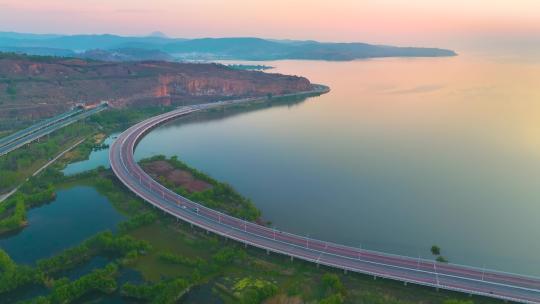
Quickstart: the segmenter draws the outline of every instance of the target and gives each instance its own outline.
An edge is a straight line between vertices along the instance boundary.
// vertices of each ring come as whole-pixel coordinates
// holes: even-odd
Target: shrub
[[[240,259],[241,260],[245,259],[246,255],[246,253],[245,252],[241,250],[237,250],[231,247],[227,247],[220,249],[217,253],[213,255],[213,261],[219,265],[223,265],[231,263],[236,259]]]
[[[119,224],[119,231],[123,233],[125,233],[134,229],[153,223],[157,219],[157,215],[155,213],[151,212],[145,212],[145,213],[137,215],[133,217],[126,221]]]
[[[324,287],[332,293],[343,293],[345,289],[340,279],[336,274],[327,273],[323,275],[322,280]]]

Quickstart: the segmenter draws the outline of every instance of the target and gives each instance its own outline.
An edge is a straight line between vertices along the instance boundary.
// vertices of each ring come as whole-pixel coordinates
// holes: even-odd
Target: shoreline
[[[479,270],[475,267],[446,263],[356,248],[267,228],[220,212],[206,207],[175,193],[150,177],[134,160],[133,153],[140,140],[147,134],[157,127],[168,122],[196,112],[219,107],[271,99],[269,98],[249,98],[224,102],[219,102],[183,107],[145,120],[131,127],[121,134],[118,139],[111,147],[109,154],[112,170],[120,181],[130,190],[138,196],[160,210],[171,215],[177,219],[213,233],[241,243],[286,256],[334,268],[388,279],[430,287],[506,300],[521,301],[536,298],[535,290],[529,288],[529,284],[535,284],[540,278],[531,278],[517,274],[511,274],[490,269]],[[320,92],[330,90],[325,86],[320,86],[309,92],[281,95],[286,97],[291,96],[316,95]],[[490,279],[485,281],[485,273],[489,274]]]
[[[267,96],[255,97],[242,98],[223,101],[219,101],[196,105],[191,105],[196,107],[204,105],[209,106],[213,104],[217,104],[225,106],[229,105],[238,104],[247,104],[276,99],[286,98],[291,97],[313,97],[328,93],[331,91],[330,87],[325,85],[319,84],[312,84],[313,89],[309,91],[302,91],[298,92]]]

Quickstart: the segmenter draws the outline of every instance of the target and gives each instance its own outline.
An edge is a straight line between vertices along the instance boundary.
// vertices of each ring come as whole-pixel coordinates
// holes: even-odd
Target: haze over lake
[[[228,182],[254,202],[277,228],[313,237],[386,252],[430,258],[430,245],[439,244],[444,255],[452,262],[540,276],[540,243],[536,238],[540,229],[540,89],[540,62],[535,61],[461,55],[457,57],[444,58],[400,59],[393,58],[350,62],[281,61],[263,63],[277,68],[270,71],[305,76],[313,82],[329,85],[332,91],[328,94],[288,106],[274,106],[233,116],[217,114],[182,120],[160,127],[142,140],[136,152],[137,159],[156,154],[178,155],[180,159],[220,180]]]

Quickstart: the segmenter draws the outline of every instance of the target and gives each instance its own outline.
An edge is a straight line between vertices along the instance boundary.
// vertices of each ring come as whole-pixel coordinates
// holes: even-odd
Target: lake
[[[100,166],[102,166],[106,168],[110,168],[109,157],[109,148],[104,148],[95,151],[91,151],[88,159],[68,164],[62,171],[66,176],[77,174],[87,171],[95,169]],[[109,146],[112,144],[117,137],[118,134],[114,133],[105,139],[102,144]]]
[[[37,260],[50,257],[59,253],[66,249],[79,244],[84,240],[102,231],[107,230],[115,231],[117,224],[125,219],[109,202],[107,198],[97,192],[94,188],[86,186],[75,186],[70,188],[58,190],[56,199],[49,204],[28,210],[27,214],[28,226],[17,234],[0,239],[0,248],[6,251],[15,262],[25,264],[34,264]]]
[[[329,85],[333,91],[322,96],[288,104],[276,104],[245,111],[226,110],[220,113],[198,114],[160,127],[143,139],[135,152],[138,159],[157,154],[178,155],[180,159],[220,180],[228,182],[253,201],[263,211],[263,216],[279,229],[345,244],[392,253],[431,258],[429,248],[434,244],[440,245],[444,256],[452,262],[540,276],[540,243],[536,237],[540,229],[540,89],[540,64],[502,58],[462,55],[450,58],[393,58],[347,62],[289,61],[264,62],[277,68],[267,71],[306,76],[313,82]]]

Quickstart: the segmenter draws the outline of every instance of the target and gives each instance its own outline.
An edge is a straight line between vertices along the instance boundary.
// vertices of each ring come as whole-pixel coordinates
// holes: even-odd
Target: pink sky
[[[359,41],[375,43],[414,45],[434,45],[449,47],[456,43],[478,39],[540,38],[540,0],[408,0],[232,0],[155,0],[151,1],[135,0],[25,0],[0,0],[0,31],[12,31],[42,33],[110,33],[126,35],[143,35],[156,30],[162,31],[173,37],[201,37],[254,36],[270,38],[311,39],[325,41]]]

